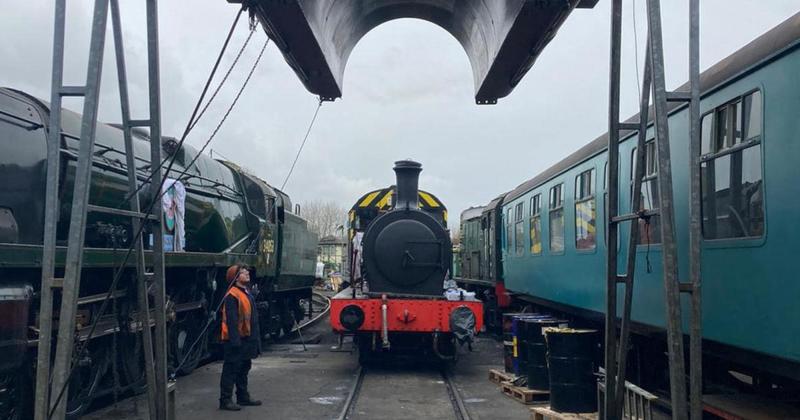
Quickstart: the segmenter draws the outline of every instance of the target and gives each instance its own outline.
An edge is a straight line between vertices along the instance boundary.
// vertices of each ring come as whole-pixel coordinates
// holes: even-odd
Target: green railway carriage
[[[501,194],[485,206],[473,207],[462,212],[461,219],[461,234],[462,238],[461,261],[461,268],[455,279],[460,286],[481,296],[485,302],[484,321],[487,328],[496,330],[500,328],[502,311],[510,307],[511,301],[503,280],[500,239],[498,233],[502,226],[502,217],[501,213],[502,205],[505,194]]]
[[[479,207],[472,207],[462,212],[460,229],[461,241],[460,259],[461,265],[458,277],[473,279],[484,279],[485,243],[482,226],[482,215],[485,207],[477,206]]]
[[[796,309],[800,294],[795,263],[800,232],[800,183],[796,182],[800,145],[800,83],[800,13],[704,72],[701,77],[702,151],[700,167],[702,179],[702,225],[703,333],[708,375],[733,369],[753,375],[755,383],[780,383],[779,378],[800,379],[800,312]],[[601,320],[605,309],[607,136],[602,136],[517,188],[505,196],[501,234],[504,277],[507,288],[529,302],[586,319]],[[638,242],[632,317],[634,322],[636,351],[647,352],[639,340],[644,336],[664,338],[665,314],[658,216],[648,222],[639,220],[643,228]],[[680,278],[688,278],[689,132],[687,107],[672,103],[669,119],[673,190]],[[624,134],[620,149],[620,212],[659,208],[653,126],[647,132],[646,167],[641,192],[632,191],[633,156],[637,133]],[[630,225],[622,225],[621,234],[619,262],[623,268],[627,250],[626,243]],[[643,209],[629,209],[633,193],[642,194]],[[664,354],[656,351],[647,358],[655,363],[667,363]],[[683,302],[684,331],[688,331],[688,306]]]
[[[174,156],[175,164],[168,177],[174,178],[185,171],[179,180],[185,188],[185,241],[180,252],[165,252],[169,360],[173,369],[187,355],[187,361],[178,373],[188,373],[209,353],[219,334],[213,329],[190,356],[186,354],[225,291],[225,268],[238,261],[252,266],[264,333],[275,335],[292,327],[296,318],[304,316],[301,301],[310,297],[313,282],[317,239],[301,216],[292,210],[290,197],[230,162],[211,159],[186,145],[176,152],[176,139],[162,138],[161,144],[166,156]],[[38,291],[40,287],[49,111],[47,104],[22,92],[0,88],[0,284],[0,385],[0,418],[20,416],[29,397],[38,337]],[[134,258],[129,260],[107,314],[96,313],[134,235],[130,218],[93,212],[88,213],[83,268],[78,301],[78,338],[83,340],[90,323],[100,316],[99,326],[89,346],[89,363],[82,364],[72,383],[68,409],[73,417],[77,415],[97,396],[142,387],[141,346],[134,322],[136,303]],[[98,123],[89,204],[128,210],[127,166],[122,130],[112,125]],[[81,120],[81,115],[66,110],[62,111],[60,208],[57,229],[56,276],[63,272]],[[135,130],[133,143],[140,184],[146,182],[151,140],[144,131]],[[143,207],[147,208],[155,193],[149,184],[138,193]],[[122,364],[122,376],[113,384],[111,371],[116,359]],[[144,231],[145,245],[149,249],[151,233]],[[145,251],[148,264],[152,253]],[[171,219],[163,222],[169,228]]]

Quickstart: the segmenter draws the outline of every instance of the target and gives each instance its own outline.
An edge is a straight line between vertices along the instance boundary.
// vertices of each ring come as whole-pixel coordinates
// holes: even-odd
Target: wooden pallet
[[[553,411],[548,404],[547,406],[535,407],[530,408],[531,414],[531,420],[546,420],[550,419],[555,420],[596,420],[599,418],[598,413],[562,413]]]
[[[497,369],[489,369],[489,379],[490,381],[499,385],[505,382],[510,382],[515,379],[514,375]]]
[[[517,401],[527,405],[534,404],[543,404],[549,402],[549,391],[529,389],[525,387],[514,386],[512,382],[504,382],[500,384],[503,394]]]

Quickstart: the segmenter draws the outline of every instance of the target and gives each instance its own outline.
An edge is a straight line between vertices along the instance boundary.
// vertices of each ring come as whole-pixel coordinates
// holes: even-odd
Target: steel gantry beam
[[[622,0],[613,0],[611,18],[608,157],[609,165],[609,205],[608,217],[607,292],[605,348],[605,391],[603,411],[607,419],[619,419],[623,417],[623,401],[627,349],[630,327],[638,229],[638,219],[658,215],[660,222],[669,369],[672,416],[677,419],[700,419],[702,415],[702,355],[700,273],[700,176],[699,170],[700,138],[699,15],[699,0],[689,0],[690,18],[689,56],[690,78],[687,92],[667,92],[665,84],[665,71],[660,0],[647,0],[648,41],[638,123],[626,124],[619,123],[622,16]],[[691,164],[690,181],[690,248],[689,253],[690,283],[679,282],[678,259],[673,196],[668,118],[668,101],[682,100],[689,103],[689,115]],[[632,129],[638,131],[631,210],[631,214],[619,216],[619,142],[621,129]],[[645,213],[640,210],[641,185],[644,169],[646,131],[650,121],[654,124],[656,150],[659,209]],[[691,293],[690,342],[690,392],[691,411],[687,406],[685,379],[686,373],[684,354],[680,296],[681,292]],[[618,273],[618,252],[615,244],[619,233],[619,223],[631,221],[625,274]],[[620,283],[625,289],[621,320],[617,319],[619,311],[617,292]],[[648,119],[651,88],[653,100],[653,120]]]
[[[64,419],[66,411],[70,380],[75,368],[76,314],[80,287],[87,213],[92,211],[121,212],[89,204],[95,138],[107,25],[110,5],[113,30],[130,191],[138,190],[131,129],[135,122],[131,120],[118,0],[95,0],[85,86],[63,86],[66,0],[57,0],[55,4],[51,106],[48,138],[47,201],[43,243],[39,349],[37,363],[35,409],[35,420]],[[131,216],[135,234],[137,282],[148,388],[150,419],[166,419],[170,410],[167,393],[165,286],[160,205],[151,205],[152,216],[141,213],[138,194],[133,193],[130,202],[130,210],[124,213]],[[55,277],[55,249],[58,213],[58,196],[61,138],[61,105],[64,96],[82,97],[84,101],[79,148],[73,191],[63,280]],[[146,122],[151,138],[158,139],[161,132],[157,0],[146,0],[150,118]],[[50,357],[53,334],[53,289],[61,289],[61,301],[55,357]],[[161,185],[161,149],[159,141],[151,141],[152,185]],[[145,266],[142,229],[145,222],[153,236],[152,257],[149,268]],[[148,290],[152,284],[154,292],[155,324],[155,346],[151,337]],[[159,192],[154,189],[151,193],[155,197]]]
[[[594,7],[598,0],[561,0],[557,1],[525,0],[345,0],[228,0],[229,2],[246,4],[259,20],[269,36],[280,49],[286,60],[309,91],[327,100],[332,100],[342,96],[345,67],[353,48],[370,30],[390,20],[401,18],[416,18],[426,20],[448,31],[463,47],[472,67],[475,86],[475,101],[480,104],[493,104],[510,93],[524,76],[570,14],[577,8],[588,9]]]

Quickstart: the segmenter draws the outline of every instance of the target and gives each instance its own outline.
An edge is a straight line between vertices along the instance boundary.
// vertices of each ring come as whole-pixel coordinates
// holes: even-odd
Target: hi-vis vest
[[[246,293],[237,287],[233,285],[223,299],[227,298],[228,294],[234,296],[238,302],[238,331],[240,337],[248,337],[251,333],[251,318],[252,310],[249,298]],[[228,326],[226,320],[226,312],[223,304],[222,313],[221,338],[222,341],[228,341],[229,339]]]

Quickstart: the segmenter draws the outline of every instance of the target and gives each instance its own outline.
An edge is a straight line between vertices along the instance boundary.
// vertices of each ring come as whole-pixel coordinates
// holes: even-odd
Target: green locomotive
[[[288,195],[230,162],[212,159],[185,145],[178,151],[176,139],[162,138],[163,155],[176,158],[174,167],[166,177],[180,182],[173,186],[182,208],[178,212],[166,211],[165,227],[174,229],[164,240],[174,250],[165,254],[169,361],[174,370],[185,356],[188,360],[177,373],[186,374],[211,353],[218,336],[216,324],[187,358],[187,353],[209,318],[215,317],[214,309],[225,290],[224,270],[236,261],[252,266],[263,333],[275,336],[291,329],[304,315],[303,302],[310,302],[316,258],[317,239],[292,204]],[[26,418],[26,402],[30,401],[38,338],[38,290],[40,286],[45,192],[48,118],[47,104],[25,93],[9,89],[0,90],[0,278],[0,418]],[[89,352],[71,382],[67,411],[75,417],[97,396],[143,387],[142,350],[137,325],[134,258],[124,269],[121,285],[114,292],[110,312],[97,313],[134,234],[129,217],[89,213],[77,321],[76,339],[85,341],[87,327],[99,316],[98,328],[89,345]],[[98,124],[89,204],[128,209],[127,167],[122,130],[112,125]],[[81,119],[80,115],[66,110],[62,111],[60,210],[57,238],[56,275],[62,274]],[[153,192],[144,175],[149,165],[150,140],[145,132],[134,131],[134,146],[140,182],[146,185],[138,193],[144,209],[159,192]],[[145,245],[152,236],[145,230]]]

